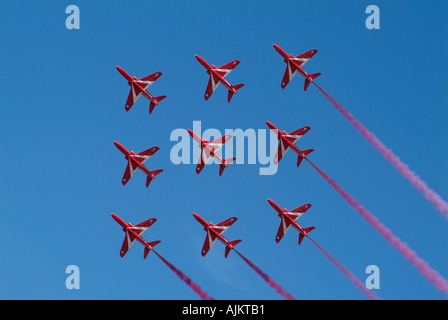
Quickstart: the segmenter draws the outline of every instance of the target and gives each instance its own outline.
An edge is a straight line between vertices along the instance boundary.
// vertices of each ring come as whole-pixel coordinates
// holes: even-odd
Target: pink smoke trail
[[[248,259],[236,250],[234,248],[234,250],[251,268],[258,274],[273,288],[281,295],[286,299],[289,300],[295,300],[294,296],[293,296],[282,288],[282,287],[266,274],[262,271]]]
[[[308,236],[308,237],[319,250],[338,268],[349,280],[371,300],[380,300],[378,296],[372,291],[370,290],[357,278],[347,269],[326,251],[312,239]]]
[[[398,170],[400,174],[410,181],[410,182],[427,200],[431,202],[436,210],[440,211],[443,217],[448,221],[448,203],[446,202],[422,180],[419,176],[409,169],[409,167],[400,160],[398,156],[397,156],[381,142],[375,137],[375,135],[368,130],[351,114],[347,110],[321,88],[316,84],[316,86],[321,92],[338,110],[364,137],[367,140],[382,154],[385,159],[391,163],[394,168]]]
[[[367,222],[389,242],[391,246],[396,248],[399,252],[405,256],[406,260],[412,264],[430,283],[434,285],[437,290],[443,292],[448,298],[448,283],[438,272],[434,270],[411,249],[397,237],[393,235],[392,231],[386,227],[372,214],[365,209],[359,202],[316,166],[309,159],[305,158],[320,174],[354,209],[364,217]]]
[[[164,258],[156,252],[157,251],[151,250],[176,274],[176,275],[190,287],[193,291],[199,295],[202,300],[214,300],[214,298],[210,297],[206,292],[202,290],[200,286],[196,284],[188,277],[182,272]]]

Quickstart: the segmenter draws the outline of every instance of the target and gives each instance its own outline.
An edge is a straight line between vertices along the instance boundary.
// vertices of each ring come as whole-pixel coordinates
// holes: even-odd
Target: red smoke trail
[[[257,273],[273,288],[281,295],[286,299],[289,300],[295,300],[294,296],[293,296],[282,288],[282,287],[266,274],[262,271],[255,265],[249,260],[236,250],[234,248],[234,250],[251,268]]]
[[[370,299],[373,300],[381,300],[375,294],[374,292],[370,290],[357,278],[347,269],[313,240],[308,236],[308,237],[319,250],[338,268],[350,281]]]
[[[151,250],[176,274],[182,281],[183,281],[195,292],[199,295],[202,300],[214,300],[214,298],[210,297],[206,292],[202,290],[200,286],[196,284],[188,277],[182,272],[156,252],[157,251]]]
[[[448,296],[448,283],[438,272],[430,268],[428,264],[424,261],[411,249],[397,237],[393,235],[391,231],[380,222],[379,219],[366,210],[361,204],[327,175],[309,160],[305,158],[336,191],[354,208],[364,217],[367,222],[371,225],[389,242],[391,246],[396,248],[424,277],[426,277],[429,282],[434,285],[437,290],[442,292]]]
[[[405,164],[389,149],[375,137],[375,135],[368,130],[351,114],[347,110],[316,84],[315,85],[321,92],[355,128],[382,154],[384,158],[390,162],[394,168],[398,170],[401,175],[408,179],[413,186],[429,201],[432,203],[435,209],[441,212],[444,217],[448,220],[448,203],[446,202],[434,191],[417,175]]]

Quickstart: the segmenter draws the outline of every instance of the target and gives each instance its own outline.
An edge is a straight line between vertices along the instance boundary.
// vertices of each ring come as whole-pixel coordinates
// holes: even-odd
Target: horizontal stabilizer
[[[305,91],[307,91],[308,87],[310,83],[311,82],[307,79],[305,79],[304,90]]]
[[[157,170],[152,171],[152,173],[155,177],[156,176],[165,170],[161,169],[159,169]]]
[[[303,159],[305,157],[309,154],[315,150],[313,149],[309,149],[307,150],[303,150],[302,153],[304,157],[300,156],[302,155],[298,155],[297,162],[297,167],[299,167]]]
[[[322,74],[320,73],[317,73],[313,74],[309,75],[309,76],[312,82],[315,78],[316,78]],[[305,80],[304,90],[306,91],[310,83],[310,80],[306,79]]]
[[[145,260],[147,256],[150,250],[151,249],[145,246],[144,251],[144,258]],[[158,241],[149,242],[148,244],[152,247],[153,247],[161,242],[162,241],[156,240]]]
[[[304,230],[307,234],[308,233],[315,229],[315,227],[307,227],[309,228],[305,228]]]
[[[300,245],[304,237],[305,236],[301,233],[299,233],[299,237],[298,244]]]
[[[315,74],[311,74],[310,77],[312,80],[313,80],[322,74],[320,73],[313,73]]]
[[[153,103],[151,100],[150,104],[149,113],[151,114],[153,110],[154,109],[156,104],[157,104],[161,101],[167,97],[168,96],[162,95],[164,96],[159,96],[154,98],[154,99],[156,102],[157,103]]]
[[[240,84],[233,86],[233,89],[235,90],[235,94],[242,86],[243,88],[244,84]],[[231,90],[229,90],[228,93],[228,102],[230,102],[233,96],[234,92]]]
[[[158,175],[159,174],[165,170],[162,169],[157,170],[151,171],[154,177]],[[151,178],[148,174],[146,181],[146,187],[149,187],[149,185],[151,182],[153,178]]]
[[[224,170],[227,166],[226,166],[222,164],[221,163],[219,171],[219,175],[221,176]],[[227,164],[227,165],[234,161],[235,160],[236,160],[235,156],[234,158],[229,158],[224,160]]]
[[[309,228],[305,228],[303,229],[306,234],[306,235],[311,231],[315,229],[315,227],[307,227]],[[300,245],[305,235],[303,233],[299,233],[299,237],[298,244]]]
[[[233,240],[235,241],[230,241],[230,245],[233,247],[237,244],[241,242],[243,240]],[[231,247],[226,246],[225,251],[225,257],[226,259],[229,253],[230,253]]]

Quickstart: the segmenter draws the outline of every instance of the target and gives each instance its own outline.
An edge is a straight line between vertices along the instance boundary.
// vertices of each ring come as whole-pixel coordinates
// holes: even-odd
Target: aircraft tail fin
[[[242,86],[243,88],[244,84],[238,84],[234,86],[233,87],[232,85],[233,89],[235,89],[235,94]],[[228,102],[230,102],[233,96],[234,92],[233,93],[230,89],[228,92]]]
[[[144,258],[145,260],[150,250],[149,248],[145,246],[144,251]],[[161,242],[162,241],[156,240],[158,241],[149,242],[149,244],[152,248],[153,247]]]
[[[313,149],[309,149],[307,150],[303,150],[302,153],[305,157],[309,154],[315,150]],[[297,162],[297,167],[299,167],[303,159],[304,158],[300,155],[298,155]]]
[[[219,171],[219,175],[221,176],[224,170],[227,166],[226,166],[222,164],[221,163]],[[228,164],[229,164],[235,160],[236,160],[235,156],[234,158],[230,158],[223,160]]]
[[[230,245],[233,247],[242,241],[243,240],[233,240],[235,241],[230,241]],[[230,252],[231,248],[226,246],[225,251],[225,258],[227,258],[227,257]]]
[[[156,102],[157,103],[150,102],[150,106],[149,113],[151,114],[156,104],[157,104],[161,101],[167,97],[168,96],[162,95],[164,96],[159,96],[154,98],[154,99]]]
[[[314,227],[307,227],[309,228],[305,228],[303,229],[306,234],[307,234],[316,228]],[[301,233],[299,233],[299,237],[298,244],[300,245],[304,237],[305,236]]]

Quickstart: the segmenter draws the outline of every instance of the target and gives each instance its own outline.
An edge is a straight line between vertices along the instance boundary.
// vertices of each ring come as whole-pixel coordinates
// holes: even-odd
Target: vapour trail
[[[320,87],[314,83],[321,92],[338,110],[363,136],[367,140],[373,145],[375,149],[381,153],[385,159],[391,163],[394,168],[398,170],[400,174],[408,180],[427,200],[431,202],[436,210],[440,211],[442,216],[448,221],[448,203],[445,201],[434,191],[414,172],[405,164],[389,149],[380,141],[376,137],[375,135],[365,128],[363,124],[358,120],[341,105]]]
[[[409,262],[439,291],[443,292],[448,298],[448,283],[438,272],[434,270],[411,249],[397,237],[393,235],[392,231],[386,227],[372,214],[368,211],[351,195],[347,192],[326,174],[315,165],[309,159],[305,158],[332,187],[354,208],[357,212],[361,214],[368,223],[388,241],[391,246],[397,249],[400,253],[404,255],[407,261]]]
[[[337,267],[349,280],[371,300],[380,300],[380,299],[374,292],[370,290],[356,277],[347,269],[333,257],[319,245],[312,239],[308,236],[307,236],[318,249]]]
[[[182,272],[164,258],[156,252],[157,251],[151,250],[176,274],[176,275],[191,288],[194,292],[198,294],[202,300],[214,300],[214,298],[213,298],[206,293],[200,286],[196,284],[188,277]]]
[[[294,296],[293,296],[282,288],[278,283],[277,283],[270,277],[261,270],[248,259],[241,254],[241,253],[234,249],[233,249],[249,266],[267,282],[270,286],[276,290],[276,292],[283,296],[285,299],[290,300],[295,300]]]

